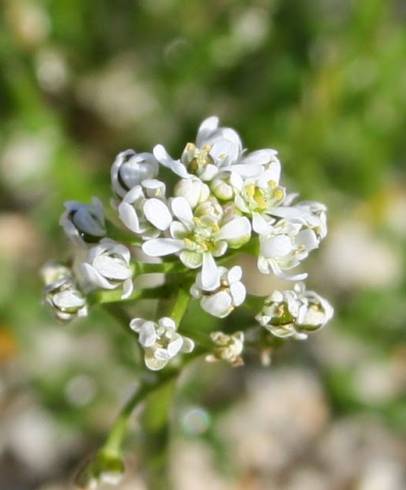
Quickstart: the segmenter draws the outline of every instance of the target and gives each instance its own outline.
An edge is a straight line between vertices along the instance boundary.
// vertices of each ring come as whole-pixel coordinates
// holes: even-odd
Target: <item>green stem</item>
[[[182,320],[185,314],[190,301],[190,296],[189,292],[182,288],[181,287],[178,291],[176,298],[171,310],[170,316],[175,322],[178,327],[179,327]]]
[[[139,386],[125,405],[114,423],[104,444],[100,451],[103,454],[110,456],[121,456],[123,442],[127,432],[130,419],[135,408],[147,398],[152,393],[157,390],[159,390],[170,382],[174,382],[180,371],[173,370],[158,377],[152,382],[145,382]]]

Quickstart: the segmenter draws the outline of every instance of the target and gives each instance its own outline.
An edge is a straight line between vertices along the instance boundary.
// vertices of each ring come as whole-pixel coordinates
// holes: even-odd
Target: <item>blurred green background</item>
[[[110,199],[109,169],[116,153],[128,147],[148,152],[158,141],[178,156],[186,141],[193,140],[198,123],[206,116],[217,113],[224,124],[238,129],[247,148],[274,147],[280,152],[286,184],[307,199],[320,200],[329,206],[330,235],[304,267],[311,273],[309,284],[332,301],[337,315],[330,326],[304,343],[292,342],[277,353],[267,369],[254,360],[243,370],[221,366],[197,366],[183,382],[174,419],[175,437],[172,455],[176,489],[253,490],[401,490],[405,489],[406,376],[406,173],[406,5],[401,0],[252,0],[115,0],[2,0],[0,10],[0,490],[60,490],[68,488],[74,468],[96,447],[136,381],[133,347],[115,321],[97,310],[87,320],[67,327],[57,325],[40,303],[41,287],[37,271],[44,260],[69,257],[68,243],[57,223],[66,199],[87,201],[94,195]],[[128,445],[129,476],[121,489],[142,489],[138,456],[143,439],[135,429]],[[273,284],[266,278],[250,277],[253,292],[269,291]],[[196,308],[194,312],[204,328],[209,319]],[[236,314],[231,321],[249,322],[248,317]]]

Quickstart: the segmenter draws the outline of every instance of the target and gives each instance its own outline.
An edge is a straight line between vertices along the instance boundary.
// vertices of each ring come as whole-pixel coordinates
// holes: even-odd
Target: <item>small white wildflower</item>
[[[273,209],[272,214],[273,216],[301,223],[308,228],[314,231],[319,240],[321,240],[325,238],[327,234],[327,207],[321,203],[314,201],[306,201],[300,202],[295,205],[285,205],[286,201],[285,199],[284,205]]]
[[[260,272],[268,274],[272,272],[277,276],[284,279],[293,280],[301,280],[307,277],[307,273],[292,275],[288,275],[287,271],[299,265],[301,261],[305,259],[313,249],[318,248],[320,240],[314,231],[308,227],[304,226],[302,222],[288,221],[283,219],[272,226],[270,232],[259,236],[260,248],[257,264]]]
[[[217,288],[210,290],[204,288],[202,282],[201,273],[198,274],[195,281],[190,290],[193,297],[200,300],[200,304],[203,310],[210,314],[219,318],[223,318],[230,314],[233,310],[244,302],[246,295],[246,291],[245,287],[241,281],[242,274],[242,270],[240,266],[235,266],[230,269],[223,267],[219,267],[218,270],[220,277],[220,283]]]
[[[174,197],[184,197],[188,202],[192,208],[195,208],[198,204],[202,203],[208,199],[210,195],[210,190],[208,186],[198,178],[191,178],[187,179],[183,179],[179,180],[174,189]]]
[[[144,253],[152,257],[159,257],[177,253],[184,266],[193,269],[202,267],[201,280],[204,288],[209,290],[218,287],[220,283],[220,276],[214,258],[224,255],[229,247],[237,249],[249,240],[251,231],[249,220],[245,217],[237,217],[224,224],[210,215],[196,216],[187,200],[181,197],[171,199],[171,210],[176,219],[169,226],[171,238],[157,238],[145,241],[142,248]]]
[[[244,364],[243,360],[241,356],[244,348],[244,333],[240,331],[230,335],[228,335],[220,331],[212,332],[210,336],[215,345],[213,353],[206,356],[206,361],[208,362],[225,361],[229,363],[235,368]]]
[[[151,153],[141,153],[137,154],[134,150],[127,150],[118,154],[111,168],[111,178],[113,190],[117,196],[124,197],[134,186],[141,184],[144,180],[153,179],[158,175],[159,169],[159,164]]]
[[[72,320],[77,317],[83,317],[87,316],[88,310],[85,296],[79,291],[74,282],[73,276],[68,268],[61,265],[50,262],[42,267],[41,274],[45,284],[44,294],[46,303],[58,319],[67,322]]]
[[[162,232],[168,229],[172,221],[172,216],[165,202],[165,184],[157,179],[143,180],[142,185],[137,185],[126,194],[118,207],[119,218],[128,229],[145,239],[148,238],[158,237]]]
[[[212,116],[204,120],[199,127],[195,143],[187,143],[180,160],[173,160],[162,145],[155,146],[153,152],[156,159],[164,166],[170,169],[182,178],[187,178],[194,175],[205,181],[210,181],[222,171],[231,171],[236,172],[245,177],[258,175],[276,158],[277,152],[271,149],[267,149],[256,151],[244,156],[241,139],[235,129],[224,127],[219,127],[219,117]]]
[[[106,235],[104,212],[102,204],[99,199],[93,197],[90,205],[74,201],[69,201],[64,204],[65,211],[61,217],[60,223],[69,239],[78,244],[97,242]]]
[[[193,340],[178,333],[176,327],[174,320],[169,317],[163,317],[156,322],[150,321],[140,318],[133,319],[130,323],[130,328],[138,334],[138,339],[145,352],[144,358],[146,366],[150,369],[155,371],[164,368],[168,362],[180,353],[190,353],[194,348],[194,344]]]
[[[91,248],[88,253],[86,260],[80,264],[79,269],[83,276],[83,280],[90,288],[113,289],[122,288],[122,299],[129,298],[133,290],[132,274],[133,274],[130,262],[131,257],[130,252],[127,247],[112,240],[107,238],[102,240],[97,246]]]
[[[282,204],[286,196],[286,192],[284,188],[279,185],[280,173],[280,162],[273,162],[268,169],[263,171],[258,177],[243,179],[238,176],[234,176],[234,186],[236,190],[235,203],[236,207],[243,213],[251,217],[253,229],[257,234],[266,234],[271,230],[271,224],[276,220],[272,217],[274,210]]]
[[[332,318],[334,311],[329,302],[313,291],[306,290],[304,284],[300,283],[295,285],[293,290],[279,291],[274,291],[272,295],[264,301],[264,305],[261,311],[256,317],[258,322],[276,337],[284,338],[291,337],[298,339],[306,339],[309,333],[313,332],[321,328]]]

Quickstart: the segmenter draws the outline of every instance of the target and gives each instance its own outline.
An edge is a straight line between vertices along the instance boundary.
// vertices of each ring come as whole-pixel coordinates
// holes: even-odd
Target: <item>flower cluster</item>
[[[238,262],[238,252],[255,254],[258,270],[264,274],[272,274],[283,279],[298,281],[305,279],[307,274],[296,270],[327,234],[326,207],[318,202],[296,202],[296,194],[289,194],[281,182],[281,166],[276,149],[263,149],[251,152],[245,150],[239,135],[234,129],[220,126],[218,118],[213,116],[203,121],[198,130],[195,142],[187,143],[179,158],[173,158],[162,145],[155,146],[151,153],[128,150],[119,153],[112,166],[111,175],[115,221],[108,221],[100,201],[94,197],[90,205],[73,201],[67,202],[60,222],[73,245],[74,255],[71,269],[64,267],[46,277],[45,299],[60,319],[65,321],[87,314],[87,293],[116,290],[119,300],[131,300],[139,291],[134,291],[133,280],[135,271],[145,270],[145,264],[153,262],[165,272],[165,266],[176,264],[178,274],[182,274],[182,282],[173,281],[173,292],[180,288],[189,292],[190,297],[199,300],[202,310],[215,317],[223,318],[247,301],[247,292],[243,282],[243,271],[239,265],[227,266],[229,258]],[[326,300],[300,285],[291,290],[274,293],[266,299],[262,310],[256,317],[260,325],[276,337],[304,338],[308,333],[322,327],[332,317],[332,309]],[[194,342],[177,331],[178,322],[168,316],[157,321],[134,319],[129,326],[138,334],[138,341],[145,351],[145,364],[152,370],[161,369],[179,353],[193,351]],[[217,332],[212,339],[216,346],[208,358],[228,360],[234,365],[242,364],[243,332],[224,334]],[[174,178],[164,181],[170,172]],[[166,281],[171,284],[169,273]]]

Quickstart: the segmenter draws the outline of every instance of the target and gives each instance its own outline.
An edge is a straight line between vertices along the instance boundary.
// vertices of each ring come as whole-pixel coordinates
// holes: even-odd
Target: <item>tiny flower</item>
[[[200,304],[203,310],[210,314],[219,318],[223,318],[230,314],[233,310],[244,302],[246,295],[246,291],[245,287],[241,281],[242,273],[242,269],[238,266],[234,266],[229,270],[224,267],[219,267],[220,282],[219,286],[211,290],[203,289],[201,273],[197,275],[195,282],[192,286],[190,291],[193,297],[200,300]]]
[[[261,234],[269,233],[272,224],[275,220],[273,217],[275,208],[277,209],[283,202],[286,196],[285,189],[279,185],[280,171],[280,166],[279,162],[274,162],[268,169],[263,171],[258,177],[244,179],[234,176],[234,186],[236,190],[235,203],[236,207],[243,213],[251,217],[253,229],[256,233]]]
[[[92,198],[92,201],[89,205],[74,201],[69,201],[64,204],[65,210],[60,220],[60,223],[69,239],[78,244],[97,242],[106,235],[104,212],[102,204],[98,198]]]
[[[228,335],[220,331],[212,332],[210,336],[215,345],[213,353],[206,356],[206,361],[208,362],[225,361],[229,363],[235,368],[244,364],[243,360],[241,356],[244,346],[244,333],[240,331],[230,335]]]
[[[124,463],[121,457],[113,454],[100,452],[79,471],[75,479],[75,486],[82,490],[96,490],[101,486],[105,484],[110,485],[118,485],[121,481],[124,475],[125,470]]]
[[[126,194],[118,207],[119,218],[128,229],[144,238],[149,238],[158,237],[164,231],[168,229],[172,221],[172,216],[165,202],[165,184],[159,180],[153,179],[148,180],[144,180],[141,185],[137,185]]]
[[[268,233],[259,236],[260,249],[257,263],[259,271],[267,274],[272,272],[277,276],[284,279],[293,280],[303,280],[308,274],[302,274],[290,275],[285,272],[299,265],[301,261],[305,259],[313,249],[318,248],[320,240],[313,230],[305,226],[299,221],[289,221],[282,219],[274,225]]]
[[[193,340],[180,334],[176,330],[176,325],[173,319],[168,317],[164,317],[155,322],[151,321],[147,321],[141,318],[135,318],[130,323],[130,328],[138,334],[138,339],[145,352],[144,358],[146,366],[150,369],[155,371],[164,368],[168,362],[180,353],[188,353],[192,352],[194,348],[194,344]]]
[[[285,338],[292,337],[298,339],[306,339],[309,333],[313,332],[321,328],[332,318],[334,310],[328,301],[313,291],[306,290],[304,284],[302,283],[295,285],[293,290],[279,291],[274,291],[272,295],[266,299],[263,308],[256,318],[259,323],[276,337]]]
[[[251,229],[249,221],[246,217],[237,217],[224,224],[210,214],[203,214],[203,216],[196,216],[187,200],[181,197],[171,199],[171,209],[175,219],[169,227],[171,238],[159,238],[148,240],[143,244],[143,252],[152,257],[159,257],[177,253],[184,266],[193,269],[202,267],[201,280],[204,288],[209,290],[218,287],[220,283],[220,276],[214,258],[223,256],[229,247],[237,249],[249,240]]]
[[[158,175],[159,168],[159,164],[151,153],[141,153],[137,154],[134,150],[127,150],[118,154],[111,168],[111,178],[113,190],[117,196],[124,197],[134,186],[141,184],[144,180],[153,179]]]
[[[180,160],[173,160],[162,145],[155,146],[153,152],[156,159],[164,166],[170,169],[181,178],[189,178],[194,175],[205,181],[210,181],[223,171],[233,171],[245,177],[258,175],[269,165],[276,160],[277,151],[270,149],[256,151],[244,156],[241,139],[235,129],[224,127],[219,127],[219,117],[212,116],[204,120],[199,127],[195,143],[187,143]]]
[[[195,208],[198,204],[202,203],[208,199],[210,194],[210,190],[208,186],[198,178],[191,178],[189,179],[183,179],[179,180],[175,187],[174,192],[174,197],[182,197],[186,199],[192,208]]]
[[[132,274],[133,274],[130,262],[131,257],[130,252],[127,247],[112,240],[107,238],[102,240],[97,246],[91,248],[88,253],[86,260],[80,264],[80,271],[83,277],[83,280],[89,288],[113,289],[122,288],[122,299],[129,298],[133,290]]]
[[[314,231],[320,241],[327,236],[327,207],[321,203],[313,201],[302,201],[293,206],[285,205],[278,207],[272,211],[273,216],[301,223],[310,229]]]
[[[79,291],[75,284],[71,273],[69,269],[61,265],[52,263],[48,263],[42,268],[41,272],[45,285],[44,295],[45,303],[49,306],[56,317],[60,320],[67,322],[73,320],[74,318],[87,316],[87,304],[85,296]]]

